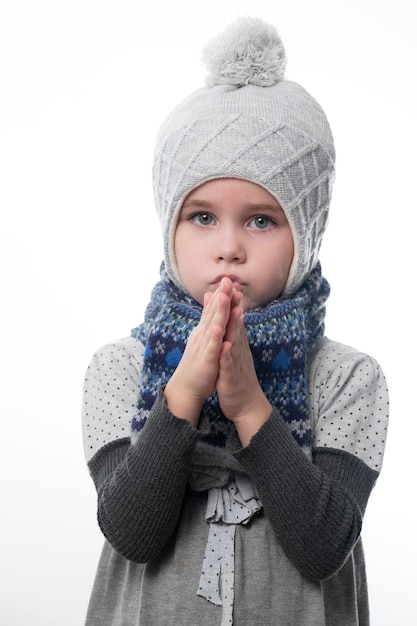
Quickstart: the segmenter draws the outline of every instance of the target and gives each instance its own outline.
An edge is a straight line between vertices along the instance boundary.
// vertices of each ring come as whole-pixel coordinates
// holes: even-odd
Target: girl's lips
[[[245,285],[245,282],[241,280],[238,276],[230,274],[222,274],[218,276],[217,276],[213,282],[211,284],[218,285],[223,278],[228,278],[233,283],[233,287],[240,292]]]

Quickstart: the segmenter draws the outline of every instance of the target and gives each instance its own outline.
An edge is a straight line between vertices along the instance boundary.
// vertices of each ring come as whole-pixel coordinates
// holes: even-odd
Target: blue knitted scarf
[[[265,306],[246,311],[244,315],[246,331],[260,385],[269,401],[279,411],[299,445],[306,450],[311,448],[311,430],[308,407],[307,386],[307,360],[310,352],[324,335],[325,302],[329,294],[329,286],[318,265],[292,298],[274,301]],[[161,278],[152,291],[151,300],[146,310],[144,322],[130,333],[145,346],[141,388],[137,406],[137,412],[132,421],[132,435],[138,434],[145,424],[160,388],[167,383],[178,364],[184,351],[189,335],[201,318],[202,306],[176,287],[167,275],[162,264]],[[215,446],[224,447],[227,440],[235,430],[234,424],[222,414],[215,391],[204,403],[198,428],[204,433],[202,440]]]

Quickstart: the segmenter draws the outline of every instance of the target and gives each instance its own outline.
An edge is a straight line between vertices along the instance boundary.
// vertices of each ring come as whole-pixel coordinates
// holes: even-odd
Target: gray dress
[[[383,373],[373,358],[325,338],[312,355],[309,366],[309,402],[313,433],[312,453],[306,456],[295,442],[277,410],[244,449],[234,442],[219,457],[202,461],[211,476],[207,485],[192,476],[204,453],[198,430],[169,413],[161,393],[137,442],[130,441],[130,424],[137,400],[144,346],[130,337],[103,347],[93,358],[86,374],[83,418],[86,458],[98,492],[98,521],[106,538],[87,613],[86,626],[214,625],[352,626],[369,624],[366,578],[360,531],[367,500],[381,468],[387,427],[388,399]],[[209,517],[210,501],[228,496],[242,476],[254,489],[246,501],[258,503],[245,522],[226,527]],[[199,594],[202,579],[206,587],[214,586],[212,601]]]

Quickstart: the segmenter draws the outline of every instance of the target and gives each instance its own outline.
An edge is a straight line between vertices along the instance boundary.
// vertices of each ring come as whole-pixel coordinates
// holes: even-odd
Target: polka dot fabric
[[[313,358],[311,366],[310,392],[310,407],[313,423],[313,448],[323,447],[343,450],[357,456],[372,469],[379,472],[382,464],[388,421],[388,393],[385,379],[380,367],[374,359],[347,346],[325,339]]]
[[[124,438],[130,438],[131,430],[131,421],[135,413],[141,377],[143,346],[130,336],[110,344],[106,345],[96,352],[90,363],[85,376],[83,395],[83,414],[84,446],[87,463],[101,447],[113,441]]]
[[[232,623],[234,592],[235,533],[237,524],[247,524],[255,514],[261,510],[262,506],[252,483],[248,476],[237,473],[233,481],[228,482],[223,488],[213,488],[209,490],[207,503],[206,518],[210,523],[209,532],[198,590],[197,594],[204,597],[214,604],[223,606],[221,626],[227,626]]]

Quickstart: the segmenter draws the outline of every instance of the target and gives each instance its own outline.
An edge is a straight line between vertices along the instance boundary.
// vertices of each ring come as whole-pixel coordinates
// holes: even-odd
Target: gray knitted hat
[[[175,284],[184,290],[177,270],[174,248],[174,236],[179,213],[184,199],[194,188],[213,178],[238,178],[257,183],[274,196],[285,212],[294,236],[294,258],[283,294],[288,297],[298,289],[317,262],[321,242],[327,221],[334,171],[335,152],[331,131],[325,115],[318,103],[299,85],[284,78],[286,59],[283,45],[274,27],[256,18],[240,18],[206,46],[203,56],[209,71],[207,86],[194,92],[173,110],[163,124],[157,136],[153,173],[154,191],[157,211],[163,228],[165,264],[168,274]]]

